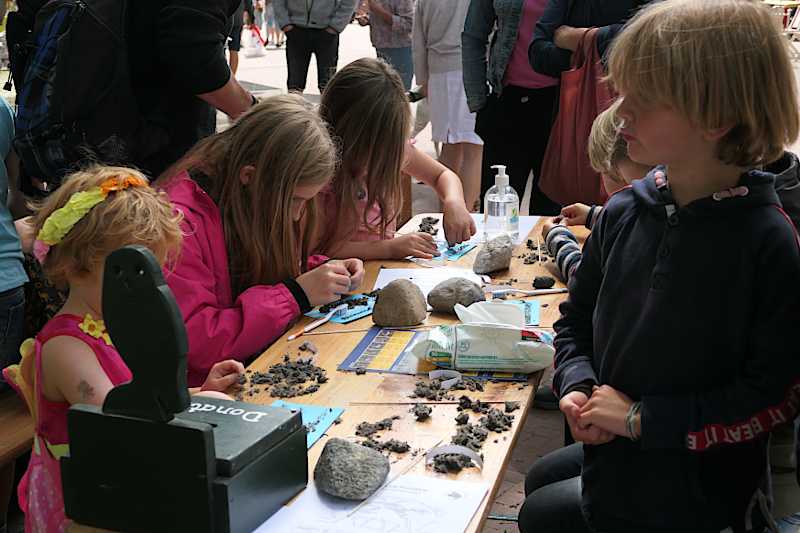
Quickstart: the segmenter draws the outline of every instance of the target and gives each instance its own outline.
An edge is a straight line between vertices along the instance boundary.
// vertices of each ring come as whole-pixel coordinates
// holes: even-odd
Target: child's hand
[[[546,239],[547,236],[551,229],[561,224],[560,223],[560,218],[549,218],[551,219],[546,219],[543,225],[542,230],[542,238]]]
[[[397,236],[390,240],[386,241],[389,248],[389,258],[394,259],[401,259],[410,256],[426,259],[431,259],[439,254],[438,250],[433,237],[427,233],[417,232],[409,234]]]
[[[360,259],[352,258],[350,259],[329,261],[329,263],[337,263],[342,265],[346,268],[350,275],[350,284],[349,291],[354,291],[360,287],[365,274],[363,262]]]
[[[470,239],[476,232],[476,225],[474,220],[467,209],[462,200],[461,202],[445,203],[443,207],[443,219],[442,226],[444,230],[446,240],[450,246],[454,246]]]
[[[593,387],[592,397],[580,408],[579,423],[592,425],[614,434],[625,437],[629,436],[625,420],[633,402],[627,395],[607,385]]]
[[[351,274],[347,267],[341,262],[331,261],[299,276],[295,279],[305,293],[312,307],[326,304],[338,300],[342,294],[349,293],[351,282]]]
[[[240,362],[235,360],[227,360],[215,364],[211,369],[206,379],[201,388],[201,391],[212,391],[223,392],[228,389],[233,385],[237,383],[239,378],[245,371],[244,365]]]
[[[616,435],[597,426],[593,425],[587,421],[582,421],[580,418],[582,410],[589,400],[585,393],[578,391],[573,391],[562,397],[559,403],[559,408],[564,414],[573,437],[576,441],[594,445],[604,444],[614,439]]]
[[[560,216],[564,225],[570,226],[585,225],[590,208],[591,207],[581,203],[577,203],[564,207],[562,210]]]

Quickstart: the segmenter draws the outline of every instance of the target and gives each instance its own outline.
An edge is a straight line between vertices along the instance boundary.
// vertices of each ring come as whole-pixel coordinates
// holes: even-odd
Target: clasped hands
[[[565,395],[559,402],[559,408],[564,414],[574,439],[585,444],[597,445],[607,443],[618,436],[629,437],[625,420],[633,402],[627,395],[607,385],[593,386],[591,398],[581,391],[573,391]],[[640,420],[637,420],[637,433],[641,434]]]

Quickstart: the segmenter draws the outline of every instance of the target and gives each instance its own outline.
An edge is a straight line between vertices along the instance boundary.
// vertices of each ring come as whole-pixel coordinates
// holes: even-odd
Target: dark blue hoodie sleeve
[[[797,413],[800,402],[800,358],[798,354],[796,331],[800,309],[800,244],[793,227],[782,215],[768,237],[763,240],[762,249],[757,252],[759,259],[754,276],[758,284],[748,288],[732,287],[731,290],[751,290],[757,293],[757,304],[754,310],[741,309],[743,313],[750,313],[753,320],[749,338],[750,356],[734,381],[700,393],[658,396],[643,396],[642,401],[642,448],[687,448],[694,451],[704,451],[725,444],[744,443],[758,438],[777,426],[791,421]]]
[[[545,10],[536,25],[533,38],[528,51],[530,65],[535,71],[559,79],[561,72],[569,69],[571,65],[571,51],[557,47],[554,42],[555,32],[559,27],[565,24],[569,4],[568,0],[550,0]]]
[[[554,389],[560,397],[575,390],[588,391],[587,395],[591,395],[591,386],[599,383],[592,364],[593,346],[593,326],[592,319],[603,276],[601,263],[602,257],[602,245],[608,217],[604,216],[608,210],[603,210],[595,224],[594,229],[584,245],[582,258],[580,264],[569,280],[569,297],[560,307],[561,317],[554,325],[556,334],[555,343],[556,352],[555,359]]]

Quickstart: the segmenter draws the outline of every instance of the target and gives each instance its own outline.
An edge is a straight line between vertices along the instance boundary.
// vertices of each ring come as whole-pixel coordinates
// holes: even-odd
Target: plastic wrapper
[[[411,349],[417,358],[429,361],[439,367],[465,371],[486,371],[516,373],[532,373],[552,365],[555,352],[552,335],[546,332],[534,329],[495,324],[460,324],[439,327],[431,330]]]

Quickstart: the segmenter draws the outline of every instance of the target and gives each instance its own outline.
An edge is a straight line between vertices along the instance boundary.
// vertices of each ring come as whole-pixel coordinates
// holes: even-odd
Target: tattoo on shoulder
[[[78,385],[78,390],[81,396],[82,400],[86,401],[92,399],[95,395],[95,391],[93,387],[85,380],[81,380]]]

